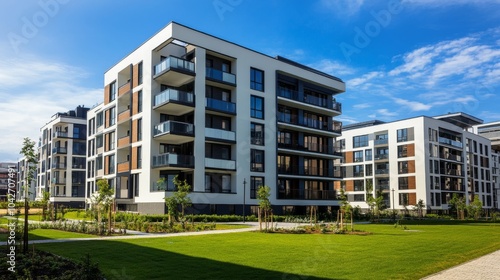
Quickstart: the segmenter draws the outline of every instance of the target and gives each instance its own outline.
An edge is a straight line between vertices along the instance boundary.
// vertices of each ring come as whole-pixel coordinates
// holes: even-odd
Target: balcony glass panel
[[[205,136],[209,138],[221,139],[231,141],[235,141],[235,132],[231,131],[224,130],[220,129],[209,128],[205,128]]]
[[[155,167],[176,166],[183,167],[193,167],[194,165],[194,158],[193,156],[174,154],[168,153],[164,153],[166,154],[162,154],[154,156],[153,157],[153,161],[152,166]]]
[[[222,81],[226,83],[235,84],[236,84],[236,76],[233,74],[221,71],[210,67],[206,67],[206,77],[216,80]]]
[[[236,104],[234,103],[220,100],[211,98],[206,98],[206,106],[207,108],[215,110],[229,113],[234,114],[236,114]]]
[[[154,136],[156,136],[168,133],[178,134],[193,135],[194,133],[194,125],[192,124],[180,122],[172,121],[166,121],[155,126],[154,131]]]
[[[172,68],[175,69],[180,69],[192,72],[196,71],[195,70],[195,66],[193,62],[191,62],[178,58],[171,56],[166,59],[155,66],[155,75]]]
[[[154,106],[158,106],[167,103],[171,101],[175,101],[180,102],[193,104],[194,102],[194,95],[195,94],[186,92],[173,89],[168,89],[164,91],[155,95],[154,102]]]
[[[209,158],[205,158],[205,167],[208,168],[227,169],[231,170],[235,170],[236,168],[236,164],[234,160],[226,160]]]

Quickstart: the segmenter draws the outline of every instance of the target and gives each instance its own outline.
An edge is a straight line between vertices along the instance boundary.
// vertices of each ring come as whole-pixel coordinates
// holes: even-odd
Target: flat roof
[[[462,112],[457,112],[455,113],[450,113],[433,117],[435,119],[442,120],[451,123],[460,127],[464,129],[466,128],[470,128],[473,126],[478,125],[483,123],[483,120]]]
[[[343,125],[342,130],[349,130],[361,128],[373,126],[381,124],[385,124],[386,122],[378,120],[371,120],[369,121],[368,121],[357,123],[347,125]]]

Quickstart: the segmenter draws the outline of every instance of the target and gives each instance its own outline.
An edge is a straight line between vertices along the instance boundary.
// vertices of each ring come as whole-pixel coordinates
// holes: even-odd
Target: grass
[[[63,244],[40,244],[36,247],[62,256],[77,259],[89,252],[93,261],[98,262],[108,279],[161,279],[165,278],[180,279],[305,279],[394,279],[417,279],[500,249],[500,225],[488,224],[435,225],[408,225],[409,231],[389,225],[357,225],[356,229],[372,232],[369,236],[347,235],[266,234],[256,232],[165,238],[72,242]]]
[[[216,230],[222,230],[237,229],[246,228],[250,227],[248,225],[234,224],[216,224]]]
[[[29,231],[29,240],[36,240],[57,239],[61,239],[82,238],[95,238],[98,236],[93,235],[78,233],[49,229],[35,229]],[[0,242],[6,242],[8,234],[0,234]],[[20,234],[22,233],[17,233]]]

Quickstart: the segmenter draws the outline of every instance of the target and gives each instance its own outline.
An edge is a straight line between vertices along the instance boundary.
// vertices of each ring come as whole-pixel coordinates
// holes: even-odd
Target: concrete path
[[[478,279],[483,280],[500,280],[500,250],[490,254],[480,257],[476,259],[429,276],[422,279],[429,280],[474,280]]]

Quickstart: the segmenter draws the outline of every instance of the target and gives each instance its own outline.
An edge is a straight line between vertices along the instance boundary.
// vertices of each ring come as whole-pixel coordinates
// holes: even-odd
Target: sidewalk
[[[474,280],[478,279],[485,280],[500,280],[500,250],[484,256],[483,256],[471,261],[465,263],[423,278],[423,279],[428,280]]]

